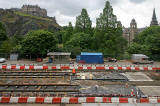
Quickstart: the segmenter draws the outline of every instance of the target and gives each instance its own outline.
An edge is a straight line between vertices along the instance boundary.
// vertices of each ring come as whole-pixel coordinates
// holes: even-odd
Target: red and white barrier
[[[49,104],[47,103],[54,104],[58,104],[63,103],[72,104],[89,103],[156,103],[154,104],[160,103],[160,98],[142,98],[138,99],[134,98],[126,98],[110,97],[0,97],[0,103],[44,103]]]
[[[105,65],[101,66],[89,65],[91,66],[83,65],[71,65],[63,66],[59,65],[51,66],[44,65],[46,66],[36,66],[32,65],[28,66],[24,66],[10,65],[2,65],[1,64],[0,69],[18,70],[57,70],[55,69],[59,70],[57,69],[66,70],[70,70],[74,69],[79,70],[138,70],[136,71],[145,70],[160,70],[160,67],[145,67],[139,66],[141,67],[133,66],[128,67],[120,66],[109,66]]]

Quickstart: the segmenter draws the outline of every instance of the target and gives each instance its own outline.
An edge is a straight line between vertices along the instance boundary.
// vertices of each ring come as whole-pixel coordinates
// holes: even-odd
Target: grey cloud
[[[75,22],[75,17],[79,15],[81,11],[82,8],[86,8],[88,11],[93,22],[95,23],[95,19],[98,17],[100,12],[96,12],[98,11],[102,11],[105,5],[105,3],[107,0],[0,0],[0,8],[19,8],[24,4],[38,5],[42,8],[43,8],[47,9],[48,15],[51,16],[56,16],[56,18],[59,24],[62,25],[68,24],[69,21]],[[139,20],[144,17],[144,11],[146,12],[146,16],[149,17],[152,11],[145,7],[147,6],[151,4],[151,5],[155,5],[156,11],[157,9],[157,17],[160,17],[158,13],[158,10],[160,10],[159,6],[159,2],[160,0],[108,0],[109,1],[110,1],[112,6],[113,6],[115,14],[116,14],[120,21],[122,21],[124,24],[129,25],[127,22],[129,21],[130,23],[130,19],[134,16],[140,17]],[[134,8],[136,6],[139,8],[140,7],[144,7],[142,8],[142,12]],[[141,25],[142,27],[145,23],[144,21],[144,24],[142,19]],[[142,3],[139,5],[135,5],[135,4],[139,4],[137,3]],[[129,8],[126,4],[129,4],[130,6]],[[127,15],[131,17],[126,17]],[[124,21],[124,17],[126,18]],[[148,20],[147,18],[146,20]],[[146,11],[147,10],[149,11]],[[129,14],[131,15],[128,15]]]
[[[80,14],[82,8],[87,8],[88,11],[93,11],[99,9],[103,9],[105,4],[105,1],[107,0],[0,0],[0,4],[4,4],[3,6],[4,8],[8,7],[6,8],[15,7],[19,7],[19,8],[24,4],[35,4],[33,5],[37,4],[44,8],[46,8],[49,14],[52,14],[56,12],[57,11],[59,11],[61,14],[70,16],[74,16],[78,14]],[[118,0],[110,0],[111,4],[114,5],[118,3],[120,1]]]
[[[142,3],[146,1],[147,0],[128,0],[134,3],[138,3],[136,4],[141,3]]]

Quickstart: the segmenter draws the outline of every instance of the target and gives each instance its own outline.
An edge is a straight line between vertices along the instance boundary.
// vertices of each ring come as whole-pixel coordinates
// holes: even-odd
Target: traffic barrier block
[[[24,70],[25,68],[25,66],[20,66],[20,70]]]
[[[131,67],[126,67],[126,70],[131,70]]]
[[[28,97],[27,103],[35,103],[36,97]]]
[[[44,97],[36,97],[36,98],[35,102],[38,103],[44,103]]]
[[[144,70],[148,70],[148,67],[144,67]]]
[[[86,103],[86,97],[79,97],[78,100],[79,103]]]
[[[149,99],[147,98],[141,98],[140,101],[140,103],[149,103]]]
[[[54,98],[51,97],[45,97],[44,102],[45,103],[50,103],[51,104],[52,103],[52,99]]]
[[[96,67],[97,70],[105,70],[105,67]]]
[[[10,101],[10,97],[2,97],[1,99],[1,103],[9,103]]]
[[[69,103],[73,104],[77,104],[78,102],[78,97],[72,97],[69,99]]]
[[[18,101],[19,97],[11,97],[10,100],[9,104],[10,103],[18,103]]]
[[[152,70],[157,70],[157,68],[155,67],[153,67]]]
[[[126,67],[122,67],[122,70],[126,70]]]
[[[11,69],[16,69],[16,65],[12,66],[11,65]]]
[[[52,103],[61,103],[61,99],[63,98],[57,97],[55,98],[53,98]]]
[[[118,70],[122,70],[122,67],[118,67]]]
[[[57,69],[56,66],[52,66],[52,69]]]
[[[149,103],[158,103],[158,99],[156,98],[149,98]]]
[[[69,70],[71,68],[68,66],[61,66],[61,69],[64,70]]]
[[[160,70],[160,67],[158,67],[157,70]]]
[[[78,70],[83,70],[83,67],[78,67]]]
[[[139,67],[135,67],[135,70],[140,70],[140,68]]]
[[[88,70],[92,70],[92,67],[87,67]]]
[[[114,67],[109,67],[109,70],[114,70]]]
[[[61,102],[62,103],[69,103],[69,99],[71,98],[68,97],[62,97]]]
[[[18,102],[19,103],[27,103],[28,97],[19,97]]]
[[[86,99],[86,103],[95,103],[95,97],[87,97]]]
[[[118,67],[114,67],[114,70],[118,70]]]
[[[48,68],[48,66],[43,66],[43,70],[47,70]]]
[[[113,97],[111,98],[112,102],[113,103],[119,103],[119,98],[115,97]]]
[[[112,103],[111,98],[112,97],[103,97],[103,103]]]
[[[101,97],[95,97],[95,103],[103,103],[103,98]]]
[[[128,98],[119,98],[119,103],[128,103]]]
[[[34,66],[29,66],[30,71],[31,70],[34,70]]]
[[[2,69],[6,69],[8,67],[6,65],[2,65]]]
[[[152,67],[148,67],[148,70],[153,70]]]

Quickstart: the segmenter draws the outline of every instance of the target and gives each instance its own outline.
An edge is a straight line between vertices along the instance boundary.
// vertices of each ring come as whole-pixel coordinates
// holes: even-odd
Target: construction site
[[[152,66],[133,65],[129,66],[103,65],[98,65],[92,64],[88,65],[62,64],[55,64],[51,66],[45,65],[27,65],[29,66],[23,65],[24,66],[16,65],[0,65],[0,103],[4,104],[8,103],[15,104],[38,104],[54,104],[64,106],[80,104],[84,106],[88,103],[99,103],[100,106],[105,105],[102,103],[107,103],[106,106],[111,103],[114,106],[125,106],[129,103],[138,104],[142,106],[143,103],[148,104],[153,104],[153,106],[159,106],[160,100],[160,67],[156,66]],[[94,104],[87,104],[87,106],[90,105],[92,106]]]

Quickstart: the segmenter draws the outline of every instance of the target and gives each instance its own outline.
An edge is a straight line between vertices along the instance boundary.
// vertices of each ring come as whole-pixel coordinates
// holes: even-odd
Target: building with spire
[[[130,22],[130,27],[128,28],[123,27],[123,36],[128,42],[128,46],[132,43],[135,38],[137,34],[145,30],[147,27],[141,28],[137,28],[137,23],[135,19],[132,19],[131,24]],[[152,26],[159,25],[157,19],[155,9],[154,7],[153,13],[152,20],[150,24],[150,26]]]
[[[152,19],[150,26],[158,25],[158,23],[156,15],[155,9],[154,7]]]

